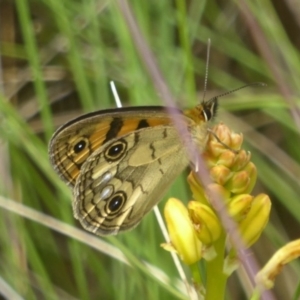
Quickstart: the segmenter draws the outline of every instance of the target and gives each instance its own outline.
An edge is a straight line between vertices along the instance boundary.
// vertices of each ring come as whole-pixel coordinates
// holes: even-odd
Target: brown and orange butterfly
[[[164,107],[155,106],[151,107],[139,107],[104,110],[84,115],[65,124],[54,133],[49,146],[49,153],[52,165],[61,178],[73,189],[73,209],[75,217],[79,220],[85,229],[99,235],[115,234],[133,228],[140,222],[144,215],[152,209],[163,196],[174,180],[189,164],[189,157],[178,133],[173,123],[174,118],[180,120],[181,126],[185,126],[190,137],[200,153],[205,146],[208,138],[208,122],[214,117],[217,107],[217,96],[189,110],[183,111],[171,108],[172,113]]]

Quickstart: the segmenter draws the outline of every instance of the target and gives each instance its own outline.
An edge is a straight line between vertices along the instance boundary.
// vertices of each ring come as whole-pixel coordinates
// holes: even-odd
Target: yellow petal
[[[250,210],[252,202],[254,197],[248,194],[243,194],[233,197],[231,200],[228,204],[227,208],[228,210],[228,214],[237,222],[239,222],[246,218],[247,214]]]
[[[208,206],[203,204],[196,201],[190,201],[188,204],[188,208],[189,214],[193,224],[194,224],[197,235],[203,244],[209,245],[216,241],[219,237],[222,229],[221,224],[217,216],[212,209]]]
[[[257,285],[262,286],[267,289],[273,288],[275,278],[280,272],[283,266],[296,258],[300,257],[300,239],[299,239],[285,245],[277,251],[263,268],[262,270],[258,272],[255,278]]]
[[[192,170],[189,175],[187,179],[191,189],[192,193],[194,199],[202,203],[207,204],[208,202],[207,200],[205,191],[201,184],[198,180],[197,176]]]
[[[177,253],[177,251],[171,243],[161,243],[160,246],[165,250],[170,252],[174,252]]]
[[[259,238],[266,225],[268,221],[271,207],[271,202],[268,196],[264,194],[260,194],[253,199],[251,208],[247,215],[245,219],[239,223],[239,228],[241,236],[246,246],[249,247]]]
[[[179,200],[174,198],[170,198],[167,202],[164,209],[164,213],[169,234],[170,238],[172,244],[176,250],[180,258],[188,265],[193,264],[201,259],[202,244],[197,237],[194,227],[189,217],[187,209]]]

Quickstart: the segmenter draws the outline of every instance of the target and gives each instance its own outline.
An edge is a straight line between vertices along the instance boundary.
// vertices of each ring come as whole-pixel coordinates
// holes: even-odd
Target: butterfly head
[[[189,117],[191,119],[198,125],[202,125],[209,122],[210,121],[215,117],[217,111],[218,103],[218,97],[214,97],[207,101],[204,101],[200,104],[193,108],[185,111],[185,115]]]

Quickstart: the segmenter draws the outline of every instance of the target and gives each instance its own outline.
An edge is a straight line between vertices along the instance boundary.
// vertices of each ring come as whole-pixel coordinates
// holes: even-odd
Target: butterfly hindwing
[[[177,131],[173,127],[160,125],[143,129],[115,138],[99,147],[86,161],[82,166],[74,188],[74,198],[73,207],[75,215],[86,229],[100,235],[114,234],[135,227],[146,213],[159,201],[174,180],[188,164],[188,159],[179,139]]]

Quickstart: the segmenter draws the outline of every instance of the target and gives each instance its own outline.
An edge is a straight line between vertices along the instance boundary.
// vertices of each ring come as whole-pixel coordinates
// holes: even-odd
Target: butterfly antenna
[[[237,91],[243,89],[247,87],[254,86],[259,86],[263,87],[268,85],[262,82],[253,82],[255,83],[251,83],[240,87],[232,90],[230,91],[228,91],[220,95],[214,97],[209,100],[208,102],[212,101],[213,99],[222,97],[228,95]]]
[[[115,85],[113,81],[110,81],[110,84],[111,88],[114,98],[115,102],[117,107],[120,108],[122,107],[122,104],[116,89]]]
[[[208,73],[209,60],[210,56],[210,52],[211,40],[209,39],[208,38],[207,51],[206,65],[205,70],[205,76],[204,87],[203,98],[202,103],[203,103],[205,98],[207,89]]]

